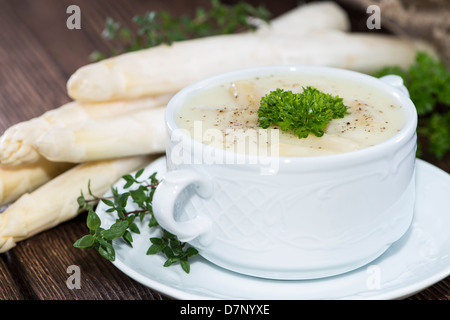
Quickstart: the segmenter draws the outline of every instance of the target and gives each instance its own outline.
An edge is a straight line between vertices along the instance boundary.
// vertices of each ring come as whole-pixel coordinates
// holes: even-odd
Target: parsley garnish
[[[435,59],[426,53],[422,52],[418,52],[416,56],[415,63],[405,70],[397,66],[388,66],[374,73],[373,76],[380,77],[391,74],[400,75],[403,79],[405,85],[408,89],[410,96],[416,107],[419,115],[426,115],[434,111],[437,104],[440,103],[450,106],[450,73],[441,60]]]
[[[427,150],[432,154],[438,159],[443,159],[445,155],[450,152],[450,110],[444,113],[436,112],[422,121],[419,121],[418,134],[425,138],[427,140],[428,146]]]
[[[318,137],[322,137],[327,125],[332,119],[343,118],[347,113],[347,107],[343,103],[343,99],[339,97],[324,93],[313,87],[308,86],[300,93],[295,93],[281,89],[277,89],[262,97],[258,111],[258,120],[260,127],[267,129],[270,125],[279,126],[282,131],[290,131],[300,138],[306,138],[311,133]]]
[[[89,249],[94,248],[105,258],[111,261],[115,261],[115,250],[113,244],[114,239],[122,238],[128,245],[132,246],[133,240],[133,234],[140,234],[140,229],[135,222],[137,218],[143,221],[144,217],[149,215],[148,228],[160,228],[156,220],[153,215],[152,204],[153,195],[159,182],[156,178],[156,173],[153,173],[148,179],[139,181],[138,179],[142,174],[144,170],[139,170],[133,175],[129,174],[122,177],[125,181],[124,189],[129,191],[119,194],[117,188],[112,188],[112,197],[99,197],[93,194],[88,184],[90,198],[88,199],[81,193],[77,200],[79,205],[79,211],[87,211],[87,226],[90,233],[77,240],[74,244],[75,248]],[[147,254],[164,254],[167,259],[164,265],[166,267],[178,262],[186,273],[190,273],[190,265],[188,259],[198,254],[196,249],[186,244],[179,241],[176,236],[162,229],[162,237],[151,237]],[[102,228],[100,218],[94,210],[94,208],[100,201],[109,207],[106,212],[111,214],[115,213],[116,217],[115,222],[107,229]],[[131,199],[139,208],[131,212],[126,210],[127,202]]]

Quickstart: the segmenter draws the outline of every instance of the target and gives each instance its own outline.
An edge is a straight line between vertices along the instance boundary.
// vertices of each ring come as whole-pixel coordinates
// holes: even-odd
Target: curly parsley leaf
[[[258,111],[258,120],[260,127],[267,128],[272,125],[279,126],[282,131],[289,131],[301,138],[305,138],[311,133],[318,137],[322,137],[328,124],[332,119],[343,118],[348,112],[342,98],[324,93],[313,87],[308,86],[300,93],[295,93],[281,89],[277,89],[262,97]]]
[[[419,143],[424,142],[428,145],[427,151],[438,159],[444,158],[450,151],[450,72],[445,66],[442,60],[436,59],[424,52],[418,52],[414,63],[408,69],[403,69],[397,66],[388,66],[372,74],[374,77],[380,77],[391,74],[400,75],[403,79],[405,85],[408,89],[411,99],[415,105],[419,116],[419,122],[417,131],[419,136]],[[425,148],[419,145],[419,157]]]
[[[443,157],[450,152],[450,111],[446,111],[448,112],[442,114],[438,113],[432,114],[429,118],[424,120],[425,125],[418,127],[418,133],[422,135],[427,138],[428,142],[428,151],[434,155],[439,159],[445,158]]]
[[[408,89],[410,96],[416,107],[419,115],[425,115],[434,111],[436,104],[441,103],[450,106],[450,73],[441,60],[435,59],[425,52],[418,52],[416,56],[415,63],[405,70],[397,66],[388,66],[374,73],[373,76],[380,77],[391,74],[400,75],[403,79],[405,85]]]

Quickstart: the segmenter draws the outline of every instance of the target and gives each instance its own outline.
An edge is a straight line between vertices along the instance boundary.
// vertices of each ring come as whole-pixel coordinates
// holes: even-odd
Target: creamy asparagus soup
[[[180,128],[188,130],[193,138],[206,144],[238,152],[261,155],[261,147],[276,151],[278,156],[311,156],[349,152],[377,144],[393,136],[404,126],[405,115],[401,107],[393,97],[381,91],[360,83],[323,76],[299,75],[286,74],[261,77],[228,83],[207,89],[191,98],[180,108],[176,121]],[[267,129],[260,128],[258,121],[258,110],[261,98],[277,88],[291,91],[300,94],[308,85],[323,92],[342,98],[348,112],[343,118],[331,120],[325,128],[325,133],[320,137],[310,134],[305,138],[300,138],[289,131],[283,131],[274,124]],[[262,155],[275,155],[266,151]]]

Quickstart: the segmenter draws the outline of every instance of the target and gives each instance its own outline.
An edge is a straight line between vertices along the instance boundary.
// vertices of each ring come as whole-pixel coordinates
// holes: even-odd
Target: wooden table
[[[101,37],[106,17],[110,16],[127,24],[135,14],[153,10],[168,10],[175,14],[192,13],[196,5],[205,5],[210,1],[181,1],[167,0],[163,1],[141,0],[114,1],[106,0],[16,0],[0,0],[0,133],[16,122],[30,119],[69,101],[65,87],[67,79],[78,67],[89,63],[89,54],[95,50],[107,50],[112,45]],[[86,233],[86,215],[82,214],[76,218],[20,243],[7,253],[0,255],[0,299],[17,300],[64,300],[87,299],[110,300],[140,300],[167,299],[165,296],[132,280],[99,255],[96,251],[75,249],[72,245],[78,238]],[[446,279],[409,298],[420,300],[437,299],[450,300],[450,277]],[[66,27],[67,7],[73,3],[81,8],[81,30],[70,30]],[[82,272],[82,289],[70,290],[65,283],[69,276],[66,269],[73,264],[79,266]],[[266,1],[268,8],[276,15],[294,7],[297,1]],[[449,159],[439,162],[433,159],[425,159],[450,172]]]

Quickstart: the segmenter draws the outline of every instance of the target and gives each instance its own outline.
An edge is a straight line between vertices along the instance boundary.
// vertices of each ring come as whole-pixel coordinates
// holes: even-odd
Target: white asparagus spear
[[[55,178],[34,191],[23,195],[0,215],[0,253],[5,252],[15,246],[17,242],[31,237],[43,231],[51,228],[63,222],[73,218],[78,214],[78,208],[77,199],[81,192],[88,196],[88,181],[93,194],[102,195],[118,180],[124,175],[144,167],[155,157],[149,156],[134,157],[86,163],[78,165]]]
[[[349,31],[350,25],[349,19],[345,11],[338,5],[332,1],[319,2],[299,6],[273,19],[269,25],[261,24],[257,32],[242,33],[237,36],[223,37],[208,37],[201,40],[188,40],[186,45],[181,46],[177,44],[175,50],[169,50],[175,46],[161,46],[145,50],[140,50],[138,54],[125,54],[83,67],[76,71],[68,81],[67,88],[70,96],[79,101],[107,101],[116,97],[128,98],[149,95],[159,92],[159,88],[154,88],[156,78],[168,72],[162,79],[160,87],[164,88],[167,81],[171,84],[170,78],[181,77],[182,84],[174,87],[170,85],[164,92],[176,92],[191,81],[191,77],[187,76],[188,81],[185,81],[186,76],[183,72],[194,71],[193,79],[197,79],[206,75],[194,69],[185,70],[185,65],[194,62],[195,67],[202,63],[203,58],[211,55],[219,65],[231,57],[230,61],[225,68],[215,67],[207,75],[229,70],[235,63],[237,68],[247,64],[236,64],[235,58],[246,60],[253,58],[247,55],[252,48],[252,41],[246,46],[248,35],[253,41],[257,34],[272,34],[293,35],[304,34],[312,30],[320,29],[322,30],[331,29],[343,31]],[[140,58],[127,73],[128,64],[135,56]],[[149,83],[147,76],[153,77],[150,81],[151,89],[139,88]],[[151,59],[148,64],[141,64],[146,58]],[[106,79],[107,75],[113,75],[113,79]],[[204,71],[211,67],[207,64],[203,70]],[[233,40],[228,46],[227,42],[229,38]],[[139,71],[140,66],[148,69]],[[172,64],[174,64],[174,68],[166,68]],[[184,49],[188,50],[185,57]],[[200,58],[195,59],[198,53]],[[131,93],[125,93],[129,89]],[[121,60],[125,56],[125,61]],[[276,61],[271,61],[273,65]],[[181,64],[182,68],[178,69]]]
[[[79,163],[88,161],[99,160],[136,155],[160,153],[165,151],[166,132],[164,119],[165,111],[165,105],[157,108],[133,112],[125,115],[107,119],[94,120],[90,120],[75,127],[55,127],[50,130],[39,138],[35,143],[36,148],[41,155],[51,161],[59,161]]]
[[[344,31],[350,31],[350,21],[346,11],[333,1],[324,1],[322,2],[315,2],[301,5],[271,20],[269,25],[265,24],[261,24],[258,28],[257,32],[271,32],[283,34],[291,34],[306,33],[314,29],[324,30],[328,29]]]
[[[34,190],[58,175],[75,165],[71,163],[59,163],[51,162],[42,157],[40,160],[35,163],[11,167],[0,166],[0,206],[10,203],[18,198],[23,194]]]
[[[67,84],[69,95],[74,99],[88,101],[96,101],[116,99],[126,99],[144,96],[174,92],[197,80],[219,73],[242,68],[270,65],[319,65],[345,68],[363,72],[371,72],[387,65],[407,66],[413,63],[417,48],[416,43],[390,36],[377,34],[356,34],[330,30],[323,31],[311,30],[306,34],[288,35],[265,33],[222,35],[206,38],[176,42],[169,46],[163,45],[122,55],[82,67],[71,76]]]
[[[292,41],[287,37],[277,37],[271,46],[279,49],[278,53],[280,57],[280,64],[286,64],[290,65],[299,63],[305,65],[328,66],[352,70],[366,73],[370,73],[378,70],[383,67],[388,66],[395,65],[406,68],[415,61],[416,54],[418,50],[426,51],[433,55],[436,54],[433,47],[421,41],[414,41],[381,34],[351,33],[345,33],[337,31],[323,31],[317,30],[311,32],[306,36],[300,38],[296,41]]]
[[[6,130],[0,138],[0,163],[4,165],[14,166],[22,164],[28,164],[38,161],[41,157],[33,145],[36,140],[43,134],[55,126],[64,127],[76,125],[91,119],[109,118],[117,115],[121,115],[138,110],[146,109],[159,106],[168,102],[173,94],[168,94],[131,100],[87,104],[76,101],[70,102],[59,107],[46,112],[40,116],[32,119],[15,124]]]

